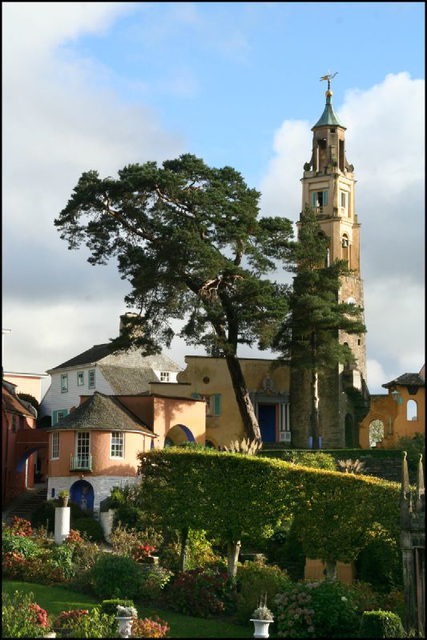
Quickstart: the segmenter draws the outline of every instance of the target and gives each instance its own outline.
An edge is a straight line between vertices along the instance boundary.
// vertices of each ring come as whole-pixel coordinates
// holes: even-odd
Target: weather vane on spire
[[[320,81],[327,80],[328,82],[328,91],[330,91],[330,83],[332,79],[336,76],[338,72],[335,72],[332,76],[330,72],[328,74],[320,78]]]

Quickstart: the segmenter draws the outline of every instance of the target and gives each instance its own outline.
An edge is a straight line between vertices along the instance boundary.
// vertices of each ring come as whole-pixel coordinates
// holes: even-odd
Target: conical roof
[[[342,128],[347,129],[339,120],[334,111],[332,104],[332,91],[329,90],[325,92],[326,98],[326,104],[323,112],[321,117],[318,121],[312,128],[313,129],[323,126],[338,126]]]

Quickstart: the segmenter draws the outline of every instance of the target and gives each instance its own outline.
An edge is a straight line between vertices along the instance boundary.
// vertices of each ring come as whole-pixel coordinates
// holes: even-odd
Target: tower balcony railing
[[[92,471],[92,455],[88,454],[84,455],[80,455],[74,456],[71,453],[70,458],[70,471]]]

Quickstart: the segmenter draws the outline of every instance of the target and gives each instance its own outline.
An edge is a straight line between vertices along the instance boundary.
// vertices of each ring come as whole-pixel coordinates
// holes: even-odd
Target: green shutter
[[[202,399],[202,396],[200,394],[194,393],[192,394],[192,398],[198,400]]]
[[[316,192],[312,192],[312,207],[316,207],[317,198],[316,197]]]
[[[328,202],[328,191],[324,191],[323,194],[323,206],[327,206]]]
[[[221,412],[221,394],[214,394],[213,397],[213,412],[214,416],[220,416]]]

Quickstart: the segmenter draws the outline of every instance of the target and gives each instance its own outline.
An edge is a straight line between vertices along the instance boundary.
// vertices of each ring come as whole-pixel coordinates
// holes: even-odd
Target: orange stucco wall
[[[137,453],[150,448],[151,439],[139,433],[126,432],[124,442],[124,459],[110,459],[110,452],[111,432],[103,431],[91,431],[90,440],[90,450],[93,462],[93,468],[89,475],[114,476],[118,475],[125,476],[136,476],[138,464]],[[52,460],[52,434],[50,434],[49,445],[49,477],[79,476],[81,472],[70,472],[70,456],[75,454],[75,431],[59,431],[59,460]]]
[[[16,394],[23,393],[32,395],[38,402],[41,402],[41,377],[36,376],[32,377],[28,375],[26,376],[21,376],[18,374],[9,373],[4,375],[4,379],[16,385]]]
[[[417,393],[414,395],[409,394],[407,387],[397,385],[396,389],[401,396],[402,402],[398,404],[392,397],[390,392],[386,395],[377,395],[371,397],[371,403],[369,412],[359,426],[359,440],[362,448],[369,448],[369,426],[373,420],[381,420],[384,425],[384,438],[381,442],[377,444],[377,447],[390,448],[396,445],[399,438],[406,436],[412,436],[417,432],[424,433],[425,429],[425,387],[418,387]],[[407,404],[409,400],[414,400],[417,404],[417,420],[407,420]]]

